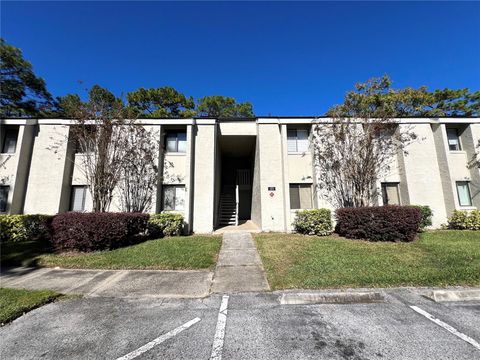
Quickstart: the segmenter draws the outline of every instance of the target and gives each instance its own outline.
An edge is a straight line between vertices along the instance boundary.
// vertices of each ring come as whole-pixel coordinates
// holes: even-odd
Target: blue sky
[[[108,88],[118,95],[143,87],[173,86],[187,95],[198,97],[206,95],[229,95],[240,101],[251,101],[257,115],[321,115],[332,105],[341,102],[345,92],[353,87],[354,83],[387,73],[393,78],[395,87],[418,86],[480,89],[480,3],[470,2],[335,2],[265,2],[194,2],[165,3],[159,2],[1,2],[1,35],[10,43],[22,49],[24,55],[34,66],[35,72],[46,80],[50,92],[56,96],[72,92],[81,93],[85,88],[97,83]]]

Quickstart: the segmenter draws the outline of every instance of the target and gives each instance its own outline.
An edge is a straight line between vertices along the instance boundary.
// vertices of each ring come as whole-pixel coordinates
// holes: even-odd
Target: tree
[[[42,78],[36,76],[33,71],[31,63],[24,59],[21,51],[17,48],[6,43],[2,37],[0,39],[0,117],[4,118],[11,117],[40,116],[44,112],[48,111],[54,104],[53,98],[47,90],[45,82]]]
[[[253,109],[252,105],[248,102],[241,103],[237,103],[235,99],[230,97],[220,96],[207,96],[198,100],[197,111],[198,116],[204,116],[220,118],[231,118],[252,117],[254,116]]]
[[[401,151],[405,151],[408,144],[415,140],[416,136],[409,126],[399,126],[395,118],[398,114],[397,103],[398,98],[391,96],[390,79],[386,76],[382,78],[373,78],[365,83],[356,85],[356,90],[347,93],[343,104],[335,106],[329,110],[328,114],[331,118],[331,123],[314,124],[312,134],[312,142],[318,187],[329,201],[338,207],[359,207],[372,205],[377,198],[376,183],[377,179],[385,175],[390,171],[393,159]]]
[[[195,116],[194,106],[195,107],[194,101],[192,97],[187,98],[186,96],[175,89],[171,87],[162,87],[160,88],[153,88],[149,89],[141,88],[133,92],[127,93],[127,98],[129,106],[138,112],[139,116],[153,118],[157,117],[168,118],[183,118]]]
[[[122,173],[124,160],[132,150],[129,135],[136,127],[135,118],[129,114],[121,100],[117,98],[109,91],[96,85],[89,92],[87,102],[77,102],[76,97],[70,97],[69,115],[74,118],[74,123],[71,127],[71,137],[77,147],[79,152],[84,154],[80,158],[79,168],[83,173],[89,186],[89,190],[92,196],[93,204],[93,211],[98,212],[108,211],[115,190],[122,177]]]
[[[157,164],[159,151],[159,136],[158,132],[148,131],[140,125],[136,125],[127,129],[125,147],[131,150],[125,154],[121,167],[122,171],[119,187],[121,194],[121,198],[122,210],[128,212],[144,212],[150,210],[152,203],[152,198],[156,188],[158,179],[158,168]]]

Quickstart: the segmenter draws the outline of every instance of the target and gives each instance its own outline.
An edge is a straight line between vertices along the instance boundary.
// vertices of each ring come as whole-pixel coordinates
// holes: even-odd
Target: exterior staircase
[[[236,211],[237,211],[235,195],[234,191],[229,191],[224,189],[220,195],[219,214],[218,224],[221,226],[236,225]]]

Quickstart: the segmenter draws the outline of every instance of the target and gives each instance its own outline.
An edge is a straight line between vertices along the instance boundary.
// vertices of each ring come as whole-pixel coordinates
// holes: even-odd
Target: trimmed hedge
[[[431,226],[432,224],[432,220],[433,212],[429,206],[425,205],[410,205],[411,207],[419,209],[421,213],[422,217],[422,218],[419,229],[421,231],[425,231],[427,227]]]
[[[144,234],[147,229],[149,215],[142,213],[86,213],[70,212],[55,216],[52,222],[53,235],[52,240],[54,248],[58,251],[70,250],[85,251],[106,250],[121,247],[129,244],[134,236]]]
[[[47,215],[0,215],[0,242],[10,242],[33,241],[49,241],[51,237],[51,228],[50,226],[53,216]]]
[[[324,236],[329,235],[332,231],[332,226],[331,211],[328,209],[321,208],[323,209],[317,209],[297,211],[295,219],[293,223],[294,230],[298,233],[310,235],[315,235]]]
[[[373,241],[414,241],[422,220],[422,215],[419,209],[409,206],[382,206],[380,207],[346,208],[337,209],[336,214],[337,221],[336,232],[340,235],[348,238],[361,239],[365,239]]]
[[[148,226],[149,228],[149,234],[152,236],[178,236],[182,234],[184,223],[184,219],[183,215],[176,213],[170,213],[166,212],[164,213],[156,214],[152,214],[150,217]]]
[[[455,210],[452,215],[448,220],[448,228],[456,230],[480,230],[480,210],[464,211]]]

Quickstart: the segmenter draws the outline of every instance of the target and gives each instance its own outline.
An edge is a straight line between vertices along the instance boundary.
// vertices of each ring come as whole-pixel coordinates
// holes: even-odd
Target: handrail
[[[236,187],[236,195],[235,193],[236,199],[236,205],[235,222],[235,226],[238,226],[238,220],[239,214],[238,216],[239,206],[239,186],[237,182]]]

